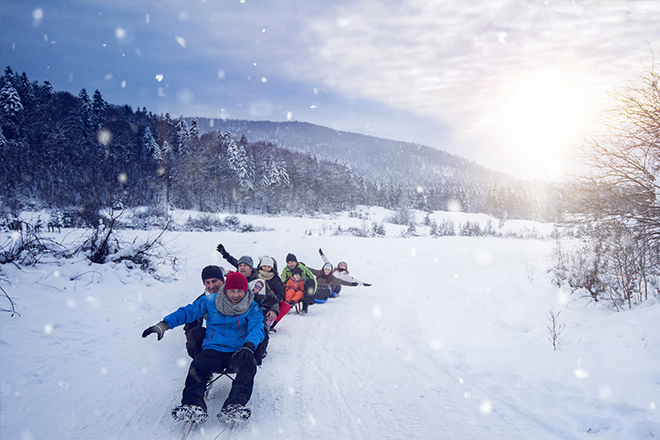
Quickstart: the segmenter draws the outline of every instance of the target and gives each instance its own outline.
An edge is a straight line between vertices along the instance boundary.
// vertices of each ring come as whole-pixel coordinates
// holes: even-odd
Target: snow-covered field
[[[199,271],[207,264],[228,266],[214,248],[221,242],[233,256],[272,254],[282,268],[289,251],[311,267],[321,268],[320,247],[333,262],[347,261],[352,275],[374,286],[345,288],[339,298],[311,307],[307,317],[289,313],[272,336],[267,357],[257,374],[250,421],[222,434],[219,438],[324,439],[646,439],[660,438],[660,305],[657,300],[621,314],[570,297],[551,284],[546,271],[551,264],[552,241],[462,237],[400,238],[401,227],[387,224],[386,238],[359,238],[332,234],[339,224],[344,229],[366,222],[345,215],[318,219],[240,216],[241,221],[272,230],[245,234],[230,232],[173,232],[165,234],[163,243],[181,259],[175,282],[163,283],[123,264],[91,265],[80,259],[20,268],[8,263],[0,268],[0,284],[15,302],[20,316],[0,313],[1,438],[5,440],[70,439],[180,439],[183,427],[171,418],[170,409],[178,404],[189,363],[181,327],[167,332],[163,340],[141,338],[142,331],[203,292]],[[223,427],[215,417],[227,392],[229,381],[225,379],[211,391],[210,420],[190,434],[191,439],[214,439]],[[560,349],[553,350],[548,331],[550,311],[560,312],[559,323],[567,326],[559,337]],[[552,229],[551,225],[507,222],[507,227]],[[467,214],[435,213],[441,219]],[[123,232],[146,237],[148,232]]]

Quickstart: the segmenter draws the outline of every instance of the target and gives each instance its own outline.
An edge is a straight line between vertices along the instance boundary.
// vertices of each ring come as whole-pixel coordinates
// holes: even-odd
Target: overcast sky
[[[54,88],[76,94],[85,87],[90,95],[98,88],[107,102],[146,109],[159,114],[276,121],[296,120],[369,135],[424,144],[473,160],[490,168],[524,178],[557,179],[584,123],[594,117],[608,90],[622,86],[638,76],[643,64],[651,62],[651,49],[660,49],[660,1],[593,0],[589,1],[368,0],[330,1],[319,0],[101,1],[45,1],[3,0],[0,4],[0,55],[3,72],[6,65],[36,81],[50,80]]]

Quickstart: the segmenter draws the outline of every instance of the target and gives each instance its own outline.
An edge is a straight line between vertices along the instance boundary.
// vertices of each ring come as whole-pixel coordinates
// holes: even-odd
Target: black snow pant
[[[237,373],[228,396],[223,404],[223,408],[233,404],[245,405],[249,400],[253,390],[254,379],[257,369],[255,358],[251,356],[247,357],[248,361],[244,364],[236,364],[232,357],[235,352],[221,352],[210,349],[205,349],[194,358],[189,369],[181,401],[182,405],[188,404],[200,406],[206,411],[206,405],[204,397],[207,384],[212,377],[212,373],[221,373],[225,368]]]
[[[319,301],[327,300],[330,295],[330,289],[327,287],[318,287],[314,296],[314,300],[321,300]]]
[[[186,350],[190,357],[194,359],[197,355],[203,351],[203,343],[206,333],[206,328],[199,326],[191,329],[186,333]],[[264,340],[255,348],[255,358],[257,365],[261,365],[264,354],[267,350],[269,339],[269,331],[267,327],[264,327],[265,335]]]
[[[341,291],[342,287],[341,285],[335,283],[331,283],[330,286],[330,291],[333,293],[337,294]]]
[[[315,286],[314,279],[310,278],[305,281],[304,286],[305,295],[303,297],[302,301],[304,305],[309,305],[315,303],[314,298],[315,300]]]
[[[206,328],[202,326],[198,326],[192,328],[185,333],[186,337],[186,350],[190,357],[194,359],[196,355],[200,353],[203,349],[202,345],[206,334]]]

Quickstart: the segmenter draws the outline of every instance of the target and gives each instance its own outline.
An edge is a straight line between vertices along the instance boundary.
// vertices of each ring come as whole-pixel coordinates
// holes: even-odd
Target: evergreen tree
[[[177,142],[180,148],[186,143],[190,137],[189,129],[187,124],[183,116],[180,116],[177,122],[175,127],[177,138]]]
[[[103,99],[101,94],[99,90],[95,90],[95,91],[91,105],[91,122],[93,130],[97,130],[102,127],[105,119],[105,113],[107,109],[107,103]]]
[[[240,187],[243,189],[249,190],[253,189],[253,174],[254,168],[252,162],[248,156],[245,147],[241,145],[238,147],[236,156],[235,161],[235,171],[236,171]]]
[[[94,126],[92,120],[92,104],[90,100],[89,95],[84,87],[78,94],[80,118],[82,122],[82,125],[85,129],[94,130]]]
[[[24,109],[21,99],[18,93],[14,87],[10,84],[6,84],[1,90],[0,101],[0,105],[6,117],[10,119],[18,119],[21,113]]]
[[[201,135],[200,134],[200,128],[198,122],[196,118],[194,118],[191,122],[191,124],[189,130],[189,137],[194,140],[200,140]]]

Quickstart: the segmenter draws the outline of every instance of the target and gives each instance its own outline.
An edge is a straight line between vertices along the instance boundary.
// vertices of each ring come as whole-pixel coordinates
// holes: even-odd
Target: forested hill
[[[15,73],[8,67],[0,79],[0,207],[16,212],[25,207],[74,208],[75,212],[94,213],[107,206],[158,206],[162,213],[169,207],[217,212],[316,213],[351,209],[358,205],[372,205],[395,209],[446,210],[449,206],[468,212],[488,213],[502,219],[515,218],[552,220],[557,206],[547,189],[491,171],[458,157],[423,146],[338,131],[305,123],[280,123],[237,121],[215,121],[210,132],[210,121],[153,114],[145,108],[134,110],[129,106],[107,103],[98,89],[91,95],[83,88],[78,95],[55,91],[47,80],[42,84]]]
[[[304,122],[293,121],[282,122],[195,118],[202,132],[226,132],[250,142],[268,142],[290,151],[301,151],[335,163],[349,165],[354,173],[361,176],[376,189],[371,193],[394,191],[398,196],[379,198],[378,205],[396,208],[406,206],[428,210],[446,210],[450,202],[457,201],[462,209],[469,212],[484,212],[500,218],[518,218],[556,220],[559,210],[553,186],[543,182],[524,181],[486,168],[472,161],[427,146],[337,130]],[[194,118],[185,118],[190,124]],[[402,193],[398,188],[406,188]]]
[[[356,173],[362,174],[367,178],[374,181],[385,180],[392,182],[409,182],[414,175],[420,184],[449,177],[463,181],[498,182],[515,181],[511,178],[455,155],[419,144],[392,140],[337,130],[309,123],[296,121],[282,122],[196,118],[202,132],[214,131],[229,132],[237,136],[244,136],[250,141],[268,141],[288,150],[308,152],[329,161],[349,162]],[[192,118],[186,118],[188,122],[192,122]]]

